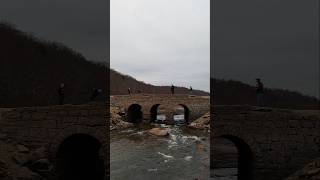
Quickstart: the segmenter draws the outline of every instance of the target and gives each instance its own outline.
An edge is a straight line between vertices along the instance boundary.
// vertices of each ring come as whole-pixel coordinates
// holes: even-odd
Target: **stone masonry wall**
[[[111,101],[111,105],[119,107],[126,111],[129,106],[133,104],[139,104],[142,108],[143,113],[145,119],[149,119],[150,115],[150,111],[153,105],[159,104],[166,109],[167,117],[171,117],[174,112],[174,108],[180,104],[184,105],[188,108],[190,113],[189,118],[190,122],[200,117],[206,113],[210,111],[210,98],[205,96],[193,96],[180,94],[172,95],[163,94],[163,95],[139,94],[131,95],[112,96],[110,100]]]
[[[214,106],[212,127],[213,129],[211,145],[214,146],[214,138],[220,137],[224,135],[231,135],[240,138],[250,146],[253,154],[253,179],[262,180],[279,180],[284,178],[291,174],[316,157],[320,157],[320,122],[319,113],[311,113],[304,111],[294,111],[274,109],[260,109],[256,107],[242,106]],[[214,156],[213,152],[210,154]]]
[[[10,109],[1,111],[0,120],[1,133],[5,135],[6,138],[21,144],[31,149],[36,149],[42,147],[46,149],[48,159],[54,161],[59,145],[69,136],[74,134],[81,133],[87,134],[99,140],[102,145],[101,154],[102,158],[105,159],[106,168],[108,171],[109,157],[109,150],[108,133],[109,121],[107,121],[107,106],[104,104],[88,104],[84,105],[68,105],[44,107],[27,107]]]

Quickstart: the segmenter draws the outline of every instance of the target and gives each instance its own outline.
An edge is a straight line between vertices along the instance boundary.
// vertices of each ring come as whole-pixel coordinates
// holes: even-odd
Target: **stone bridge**
[[[278,180],[283,179],[301,168],[312,159],[320,156],[320,124],[319,111],[299,111],[262,108],[246,106],[213,106],[211,110],[213,119],[211,126],[211,147],[215,147],[215,139],[219,138],[223,138],[232,142],[238,148],[238,180]],[[211,158],[213,161],[213,148],[211,148]],[[211,167],[214,167],[214,162],[211,160]]]
[[[85,105],[68,105],[45,107],[31,107],[7,109],[1,109],[0,120],[1,134],[4,134],[7,139],[27,147],[31,152],[41,148],[45,150],[45,155],[54,166],[54,173],[59,174],[59,170],[62,172],[67,172],[64,168],[69,166],[69,174],[63,173],[64,178],[58,176],[57,179],[82,179],[77,176],[68,176],[76,171],[73,167],[83,168],[82,172],[77,168],[77,174],[81,174],[82,178],[89,176],[93,179],[109,179],[109,148],[108,135],[107,106],[104,104],[87,104]],[[80,163],[88,165],[79,166]],[[65,167],[60,164],[65,163]]]
[[[136,122],[142,120],[148,121],[152,122],[156,120],[160,107],[166,117],[166,121],[169,123],[173,121],[173,116],[179,114],[177,108],[181,108],[183,111],[184,117],[187,122],[191,122],[196,119],[200,117],[204,114],[210,111],[210,96],[196,96],[181,94],[174,94],[176,95],[166,94],[133,94],[131,95],[125,95],[111,96],[110,102],[112,106],[116,106],[122,109],[126,114],[129,122]]]

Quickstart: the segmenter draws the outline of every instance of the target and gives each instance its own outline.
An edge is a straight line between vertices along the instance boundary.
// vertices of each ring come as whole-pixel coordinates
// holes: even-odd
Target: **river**
[[[183,126],[174,125],[170,126],[157,124],[141,124],[129,129],[110,132],[110,171],[110,179],[115,180],[193,180],[198,179],[203,180],[210,179],[209,157],[210,145],[209,133],[205,130],[194,130],[182,125]],[[151,128],[160,126],[169,128],[169,136],[165,137],[158,137],[151,135],[147,132]]]

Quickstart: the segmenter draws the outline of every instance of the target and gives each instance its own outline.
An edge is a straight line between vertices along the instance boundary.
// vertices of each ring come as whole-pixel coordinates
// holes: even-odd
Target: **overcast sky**
[[[319,86],[318,7],[318,0],[210,0],[214,5],[213,11],[214,15],[213,34],[214,40],[211,45],[216,49],[211,55],[211,77],[239,80],[253,85],[255,77],[260,77],[267,87],[291,89],[315,96],[319,93]],[[144,81],[156,84],[174,84],[186,86],[192,85],[196,88],[209,90],[209,0],[111,0],[111,66],[115,69]],[[54,0],[0,0],[0,20],[15,24],[21,30],[31,32],[37,36],[46,39],[60,42],[78,51],[91,60],[106,62],[107,56],[107,33],[108,28],[107,19],[107,0]]]
[[[176,85],[189,87],[190,85],[194,88],[209,91],[210,65],[210,13],[209,0],[111,0],[111,21],[110,25],[111,37],[111,63],[111,67],[121,72],[131,75],[139,80],[158,85],[169,85],[172,83]]]
[[[16,25],[18,29],[32,33],[36,36],[48,40],[60,42],[72,48],[81,53],[90,60],[106,62],[107,58],[107,31],[109,27],[107,23],[107,0],[24,0],[0,0],[0,21],[5,21]]]
[[[218,78],[234,79],[255,85],[255,77],[260,77],[267,87],[282,88],[296,90],[309,95],[317,96],[319,92],[319,37],[318,0],[214,0],[214,8],[212,9],[214,14],[214,42],[212,42],[214,49],[211,76]]]

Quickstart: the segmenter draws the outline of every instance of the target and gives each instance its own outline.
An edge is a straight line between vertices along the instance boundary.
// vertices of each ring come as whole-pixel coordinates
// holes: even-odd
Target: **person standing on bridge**
[[[190,87],[189,91],[190,89],[190,93],[192,96],[192,94],[193,89],[191,85]]]
[[[264,106],[264,87],[263,83],[262,83],[260,78],[257,78],[256,81],[256,87],[257,101],[257,105],[260,106]]]
[[[171,90],[171,91],[172,96],[175,92],[174,93],[175,89],[175,88],[173,84],[172,83]]]
[[[65,86],[64,83],[61,83],[58,90],[59,100],[59,105],[63,105],[64,101],[64,97],[65,95],[64,90]]]

